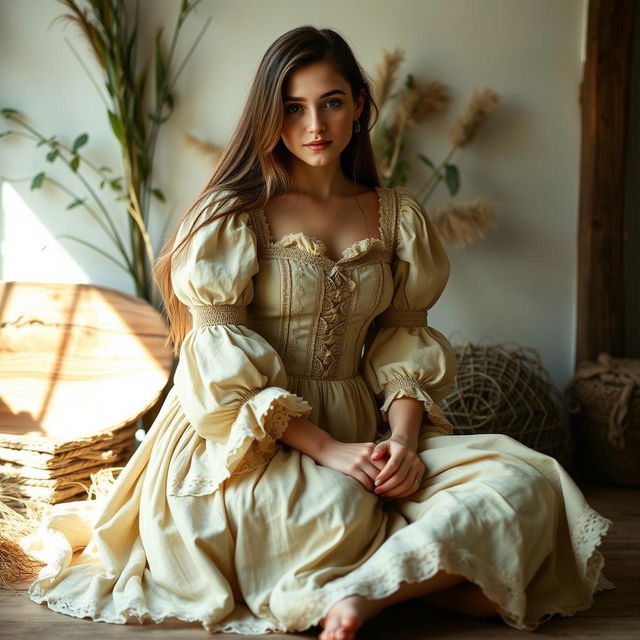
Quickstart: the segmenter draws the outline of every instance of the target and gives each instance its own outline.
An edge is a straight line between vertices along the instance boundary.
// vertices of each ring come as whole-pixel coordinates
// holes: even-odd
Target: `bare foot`
[[[324,629],[319,636],[319,640],[353,640],[357,631],[364,622],[374,616],[378,611],[380,607],[376,605],[376,601],[367,600],[361,596],[356,595],[347,597],[335,603],[329,610],[326,616],[319,623]]]

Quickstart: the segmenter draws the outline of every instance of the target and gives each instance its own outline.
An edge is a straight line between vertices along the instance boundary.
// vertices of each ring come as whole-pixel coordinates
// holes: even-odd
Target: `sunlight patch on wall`
[[[2,186],[2,228],[0,250],[0,279],[8,281],[66,282],[89,283],[89,277],[76,261],[69,256],[66,244],[74,241],[66,239],[57,240],[11,184],[4,182]]]

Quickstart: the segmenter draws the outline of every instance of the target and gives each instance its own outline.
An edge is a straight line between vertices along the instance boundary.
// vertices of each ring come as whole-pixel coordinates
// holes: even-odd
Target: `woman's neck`
[[[357,185],[345,176],[339,163],[320,167],[313,167],[301,162],[296,162],[293,169],[290,193],[297,193],[306,195],[319,202],[327,201],[334,197],[354,195],[357,190]]]

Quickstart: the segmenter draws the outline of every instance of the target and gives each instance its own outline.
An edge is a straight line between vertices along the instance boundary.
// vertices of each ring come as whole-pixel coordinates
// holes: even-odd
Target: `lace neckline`
[[[384,187],[374,187],[378,197],[378,231],[379,237],[369,237],[357,240],[352,243],[341,251],[340,257],[336,260],[326,255],[327,246],[322,240],[301,231],[297,232],[289,232],[277,240],[273,238],[270,225],[264,212],[264,207],[260,207],[256,211],[263,228],[265,242],[272,247],[289,247],[293,246],[311,254],[320,255],[332,264],[338,264],[355,258],[373,248],[386,249],[385,235],[387,210]]]

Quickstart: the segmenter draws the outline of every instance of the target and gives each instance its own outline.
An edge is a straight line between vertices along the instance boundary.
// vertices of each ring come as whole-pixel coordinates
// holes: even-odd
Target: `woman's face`
[[[325,166],[339,161],[340,155],[352,137],[354,120],[360,116],[365,99],[361,95],[354,102],[348,82],[328,64],[324,62],[317,62],[298,69],[291,74],[285,87],[283,99],[283,125],[281,135],[284,144],[294,157],[311,166]],[[315,140],[327,140],[331,143],[323,149],[315,149],[306,145]]]

